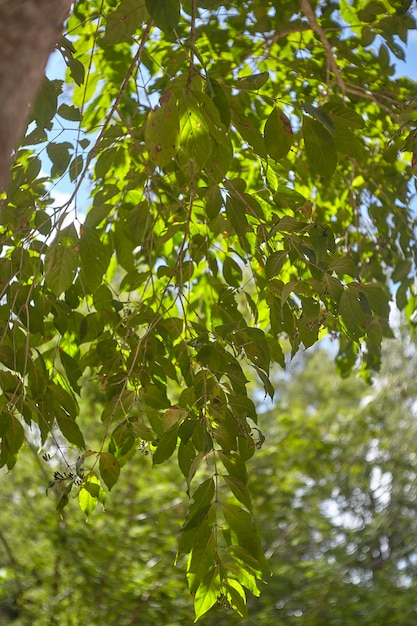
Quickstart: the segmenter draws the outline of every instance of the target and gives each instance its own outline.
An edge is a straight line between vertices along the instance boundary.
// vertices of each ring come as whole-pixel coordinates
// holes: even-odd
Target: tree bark
[[[12,152],[23,134],[29,105],[36,96],[44,75],[44,70],[49,56],[58,40],[62,30],[64,21],[68,15],[73,0],[0,0],[0,190],[4,189],[8,183]]]

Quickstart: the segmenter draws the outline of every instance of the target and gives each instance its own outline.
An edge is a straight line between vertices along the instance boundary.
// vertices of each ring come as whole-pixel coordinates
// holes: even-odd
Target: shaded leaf
[[[258,90],[268,81],[269,77],[269,73],[266,71],[262,72],[251,75],[242,77],[234,81],[233,85],[236,89],[243,90]]]
[[[250,512],[252,509],[252,504],[250,495],[248,490],[245,484],[238,478],[234,476],[228,476],[226,475],[222,477],[228,485],[238,501],[241,502]]]
[[[81,278],[84,288],[90,292],[94,292],[100,285],[109,263],[109,256],[100,238],[99,232],[95,229],[84,225],[81,230],[79,242],[79,249],[82,273]]]
[[[80,449],[85,449],[86,447],[83,435],[78,425],[74,419],[68,415],[62,413],[56,414],[56,420],[59,427],[66,440],[70,443],[74,444]]]
[[[153,455],[153,465],[161,464],[165,461],[170,458],[176,448],[178,435],[178,423],[175,423],[171,428],[164,433],[159,441],[156,449]]]
[[[47,127],[54,116],[57,110],[58,99],[57,84],[45,77],[44,81],[42,83],[33,106],[32,114],[38,125],[42,128]]]
[[[327,178],[332,176],[335,170],[337,163],[337,156],[334,142],[331,135],[321,123],[314,119],[304,116],[303,119],[303,134],[307,155],[312,167],[321,175]]]
[[[73,147],[69,142],[57,143],[53,142],[49,142],[47,146],[47,152],[49,157],[52,162],[51,177],[56,177],[60,176],[65,173],[68,167],[71,160],[71,156],[69,150]]]
[[[151,17],[159,28],[166,33],[170,33],[177,25],[180,17],[180,7],[179,0],[146,0],[146,7]]]
[[[103,481],[110,491],[118,480],[120,473],[120,466],[117,460],[113,454],[109,452],[101,452],[100,455],[99,464],[100,474]]]

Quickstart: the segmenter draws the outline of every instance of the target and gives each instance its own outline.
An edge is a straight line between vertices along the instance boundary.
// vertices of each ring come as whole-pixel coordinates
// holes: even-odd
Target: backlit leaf
[[[163,32],[170,33],[176,26],[180,16],[180,6],[178,0],[146,0],[146,7],[151,17],[155,22],[155,23]]]
[[[171,91],[164,94],[162,104],[154,110],[149,112],[145,128],[145,144],[149,152],[149,156],[154,163],[162,167],[168,164],[178,151],[180,138],[180,132],[178,111],[174,96]]]
[[[143,23],[148,17],[145,0],[121,0],[116,9],[110,13],[107,19],[105,35],[105,41],[108,45],[112,45],[131,40],[133,36]]]
[[[78,250],[78,235],[74,225],[71,224],[60,231],[48,248],[45,257],[45,281],[47,286],[58,296],[69,288],[73,282],[78,266],[79,257]]]
[[[194,600],[194,604],[196,621],[206,613],[209,609],[213,607],[216,603],[220,595],[220,591],[221,587],[220,582],[220,576],[217,568],[212,568],[206,575],[196,592]]]
[[[264,134],[266,150],[271,157],[277,161],[286,156],[292,144],[293,140],[291,124],[289,118],[277,107],[275,107],[268,118],[264,128]]]

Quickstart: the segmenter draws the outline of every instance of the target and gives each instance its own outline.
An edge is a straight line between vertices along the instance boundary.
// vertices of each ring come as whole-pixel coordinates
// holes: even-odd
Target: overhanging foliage
[[[13,178],[0,208],[2,297],[1,306],[1,464],[13,468],[25,435],[39,437],[43,447],[62,446],[63,440],[81,452],[74,472],[63,466],[50,485],[62,486],[57,509],[61,512],[76,489],[87,514],[117,482],[122,467],[133,458],[139,446],[149,446],[155,467],[176,454],[191,502],[178,551],[189,555],[187,572],[197,619],[217,603],[229,605],[244,617],[246,589],[257,595],[257,582],[268,570],[253,517],[246,463],[262,443],[262,428],[247,384],[256,379],[272,398],[271,365],[285,366],[285,354],[308,348],[328,333],[339,340],[338,366],[343,375],[350,372],[360,352],[364,376],[379,366],[381,339],[391,336],[388,319],[393,284],[397,305],[412,321],[415,307],[415,230],[411,204],[416,164],[414,82],[394,76],[393,60],[404,57],[403,45],[414,25],[409,2],[249,2],[155,0],[77,1],[59,48],[67,66],[66,80],[46,80],[31,113],[31,121],[13,170]],[[92,380],[105,403],[99,446],[88,441],[88,416],[79,416],[79,395]],[[63,179],[72,183],[72,196],[63,206],[55,207],[50,183]],[[45,149],[52,165],[46,176],[41,159]]]

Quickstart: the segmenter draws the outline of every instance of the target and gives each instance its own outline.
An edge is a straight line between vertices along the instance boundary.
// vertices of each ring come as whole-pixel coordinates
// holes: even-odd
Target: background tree
[[[273,575],[267,578],[259,598],[250,599],[248,623],[293,625],[302,620],[306,626],[386,623],[412,625],[416,616],[414,590],[416,583],[416,431],[414,390],[404,381],[415,371],[417,354],[414,341],[406,334],[401,342],[388,344],[385,366],[371,388],[358,378],[341,379],[335,376],[334,366],[327,352],[320,351],[296,359],[290,373],[277,379],[277,407],[261,416],[268,444],[250,461],[249,470],[255,513],[262,531],[266,555]],[[81,617],[88,624],[168,623],[173,625],[193,622],[193,613],[182,569],[172,567],[185,508],[182,496],[184,486],[172,460],[157,471],[150,471],[151,457],[143,453],[123,470],[117,489],[90,516],[87,525],[82,508],[75,506],[60,520],[56,515],[54,498],[42,496],[48,474],[59,465],[57,457],[44,462],[27,446],[17,467],[3,483],[2,496],[14,505],[2,508],[0,546],[2,579],[0,607],[3,624],[78,624]],[[214,610],[202,618],[202,623],[225,625],[242,621],[240,617]],[[79,498],[82,506],[88,507],[89,499]]]
[[[1,240],[0,371],[0,464],[12,469],[24,440],[60,460],[49,488],[58,490],[60,514],[75,493],[88,513],[145,448],[157,469],[175,454],[190,498],[179,544],[179,560],[187,559],[187,574],[197,619],[219,602],[246,616],[246,590],[254,593],[269,569],[256,528],[246,465],[264,439],[253,394],[258,383],[272,398],[271,362],[285,366],[285,356],[311,346],[328,333],[339,340],[337,363],[342,375],[350,372],[360,353],[363,377],[379,366],[381,339],[392,334],[389,325],[390,286],[396,285],[396,304],[413,322],[415,309],[415,223],[410,204],[414,196],[412,176],[415,165],[415,83],[394,77],[393,57],[403,58],[409,29],[415,28],[411,2],[310,3],[303,1],[227,3],[168,0],[78,1],[75,5],[58,48],[68,69],[64,80],[47,79],[31,110],[29,126],[0,209]],[[82,396],[92,384],[103,407],[98,425],[94,412],[80,412]],[[60,207],[53,203],[53,186],[62,181],[71,186],[71,198]],[[65,452],[64,441],[80,453]]]

